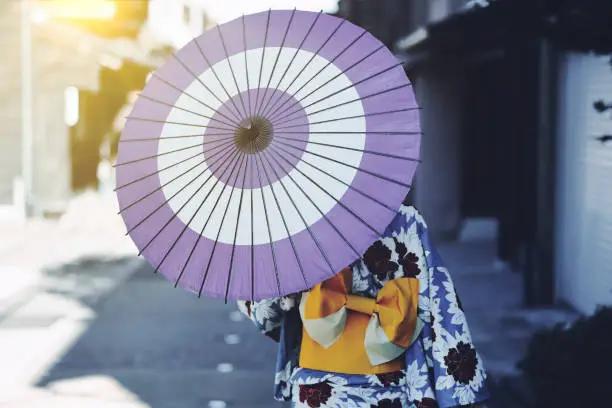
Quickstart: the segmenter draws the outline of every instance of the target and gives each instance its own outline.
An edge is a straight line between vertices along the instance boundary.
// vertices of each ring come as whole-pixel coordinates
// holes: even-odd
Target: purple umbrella
[[[421,129],[413,90],[399,62],[382,43],[366,31],[342,19],[321,13],[287,10],[248,15],[212,29],[190,42],[152,75],[135,104],[123,130],[117,162],[117,189],[120,211],[131,236],[142,255],[171,282],[199,295],[236,300],[257,300],[303,291],[330,277],[355,260],[385,231],[408,191],[418,163]]]

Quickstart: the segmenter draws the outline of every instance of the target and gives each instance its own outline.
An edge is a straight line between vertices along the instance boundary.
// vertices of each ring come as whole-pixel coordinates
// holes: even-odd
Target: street
[[[77,406],[134,407],[274,407],[272,396],[275,355],[275,343],[259,334],[252,324],[237,313],[235,305],[197,297],[184,291],[173,288],[163,277],[154,275],[143,262],[131,279],[92,307],[93,315],[82,317],[89,325],[76,341],[35,385],[54,395],[58,404],[72,402]],[[9,406],[40,406],[44,406],[55,399],[31,392]],[[21,321],[17,318],[12,318],[0,323],[0,330],[4,333]]]

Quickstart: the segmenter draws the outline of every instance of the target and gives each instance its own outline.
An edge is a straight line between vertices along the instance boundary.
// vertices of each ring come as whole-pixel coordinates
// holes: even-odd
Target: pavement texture
[[[217,300],[198,298],[173,286],[135,255],[136,251],[129,238],[122,238],[124,228],[117,214],[113,195],[87,194],[77,198],[66,215],[58,220],[34,220],[27,224],[0,225],[0,270],[5,284],[0,291],[0,407],[66,407],[152,408],[231,407],[255,408],[288,406],[273,401],[272,393],[276,344],[260,334],[234,307]],[[484,224],[469,227],[460,242],[439,244],[439,249],[453,276],[466,311],[474,339],[489,372],[493,397],[489,408],[530,407],[528,390],[515,367],[533,330],[573,318],[573,314],[557,310],[523,310],[521,306],[521,275],[510,271],[494,258],[494,239]]]

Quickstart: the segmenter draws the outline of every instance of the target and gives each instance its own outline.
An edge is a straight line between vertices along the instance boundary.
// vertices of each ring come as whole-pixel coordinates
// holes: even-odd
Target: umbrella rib
[[[283,131],[277,133],[284,134],[320,134],[324,135],[343,134],[367,134],[390,135],[421,135],[424,133],[420,131],[365,131],[355,131]]]
[[[238,209],[238,213],[236,223],[236,227],[233,240],[232,249],[228,271],[228,276],[226,288],[225,293],[225,302],[227,303],[230,285],[235,252],[237,238],[241,214],[245,188],[246,175],[248,170],[249,159],[249,155],[246,155],[246,161],[245,170],[242,179],[242,185],[240,195],[240,199]],[[240,169],[242,171],[242,165]],[[237,175],[236,179],[239,177]]]
[[[298,214],[306,229],[329,267],[331,272],[331,276],[335,276],[336,272],[329,259],[326,252],[322,247],[319,241],[314,234],[311,229],[298,207],[286,188],[282,179],[279,175],[274,167],[270,165],[270,162],[266,154],[262,154],[259,158],[264,157],[270,168],[279,182],[285,193],[289,199],[293,207]]]
[[[306,123],[310,125],[322,124],[346,120],[378,116],[397,113],[408,112],[418,110],[418,108],[404,108],[402,109],[397,109],[389,111],[366,113],[360,115],[356,115],[345,117],[336,118],[319,121]],[[297,124],[280,127],[275,127],[275,130],[281,130],[299,127],[306,125],[305,123],[300,123],[302,124]],[[287,121],[283,121],[285,122],[280,122],[280,124],[287,123]]]
[[[258,75],[258,83],[256,96],[255,107],[255,112],[259,112],[259,98],[261,83],[261,78],[263,70],[263,65],[265,58],[265,54],[268,35],[269,27],[270,24],[271,8],[268,12],[264,42],[262,50],[262,56],[260,65],[260,69]]]
[[[344,91],[355,87],[360,84],[383,74],[389,71],[398,67],[402,66],[402,63],[397,63],[381,71],[377,72],[362,79],[354,83],[352,83],[315,101],[311,103],[300,108],[304,110],[311,106],[321,102]],[[330,82],[336,78],[332,78],[314,90],[311,94],[322,88]],[[275,114],[278,115],[285,115],[281,118],[287,118],[287,114],[284,113],[288,110],[286,108],[282,111]],[[342,74],[342,72],[336,76],[337,77]],[[275,119],[281,119],[276,116]],[[305,97],[300,100],[301,102]]]
[[[299,100],[298,103],[305,99],[307,97],[311,95],[312,93],[317,91],[345,73],[349,71],[372,56],[385,47],[384,45],[380,45],[365,56],[359,59],[344,70],[335,75],[310,93]],[[271,113],[276,114],[280,108],[280,106]],[[280,112],[282,113],[286,112],[289,108],[289,107]]]
[[[122,185],[115,188],[114,191],[118,191],[119,190],[135,183],[143,180],[151,176],[178,165],[186,162],[202,154],[202,152],[199,152],[194,155],[165,167],[154,172],[148,174],[132,181]],[[220,147],[224,147],[233,142],[231,141],[223,143],[225,144],[217,146],[210,149],[209,152],[216,150]],[[218,152],[215,154],[210,156],[209,159],[215,156]]]
[[[229,54],[227,49],[226,44],[219,25],[217,25],[217,30],[227,59],[231,74],[233,78],[235,86],[243,108],[245,116],[246,118],[247,113],[242,94],[239,87],[233,68],[231,63]]]
[[[316,23],[321,15],[322,15],[323,11],[320,11],[315,18],[311,24],[305,36],[301,41],[298,47],[295,51],[290,61],[287,65],[276,86],[277,90],[293,63],[298,54],[302,49],[302,47],[312,31]],[[274,98],[270,98],[266,103],[266,104],[263,108],[263,112],[262,114],[266,112],[268,108],[270,103]],[[278,103],[278,101],[282,98],[278,97],[274,100],[276,101],[269,107],[272,108]]]
[[[292,167],[295,169],[317,187],[326,194],[330,197],[339,205],[352,215],[363,224],[376,234],[380,235],[380,232],[378,231],[368,223],[364,219],[360,217],[324,188],[310,177],[304,173],[297,167]],[[352,248],[357,254],[359,258],[363,254],[361,254],[353,248]],[[281,157],[283,156],[278,153],[275,149],[275,153]],[[291,166],[291,164],[287,159],[283,157],[284,161],[285,159]],[[331,220],[327,222],[331,224]],[[299,186],[298,188],[303,191]],[[321,211],[317,206],[317,210],[318,208],[321,213]],[[288,174],[290,178],[292,177]]]
[[[211,134],[201,133],[188,135],[172,136],[161,137],[147,138],[125,139],[120,139],[119,142],[122,143],[136,142],[149,141],[175,139],[180,139],[198,137],[204,138],[208,137],[217,136],[225,136],[234,135],[236,132],[229,132],[227,133],[219,133]],[[215,141],[204,141],[203,144],[209,143],[213,143]],[[223,138],[219,140],[225,140],[229,138]]]
[[[306,63],[297,74],[290,83],[285,89],[284,92],[287,93],[289,89],[295,82],[320,52],[327,44],[346,21],[346,20],[342,19],[341,21],[335,28],[329,36],[318,49],[314,52]],[[284,105],[280,105],[279,108],[277,104],[277,108],[271,112],[265,112],[265,116],[273,116],[273,113],[278,109]],[[291,96],[293,97],[295,95],[295,91]]]
[[[311,167],[339,182],[344,185],[348,188],[355,191],[361,195],[382,206],[389,210],[394,212],[397,210],[389,206],[377,199],[362,191],[356,187],[349,184],[337,177],[332,174],[325,171],[302,158],[281,147],[278,148],[283,151],[283,152],[299,160],[310,167]]]
[[[181,192],[185,190],[186,187],[190,185],[205,173],[206,169],[205,169],[183,186],[169,198],[167,199],[154,210],[150,213],[143,219],[127,231],[126,235],[130,234],[134,230],[142,224],[172,199]],[[124,211],[138,202],[142,201],[156,192],[160,190],[165,186],[169,184],[180,177],[176,177],[145,196],[139,199],[133,203],[128,207],[123,208],[121,211]],[[207,183],[212,176],[212,171],[211,174],[204,182],[200,188]],[[187,174],[187,172],[180,175]],[[230,153],[229,151],[226,155]],[[195,192],[199,191],[199,189]],[[146,247],[142,250],[146,249]]]
[[[410,86],[411,84],[407,83],[395,87],[376,92],[372,94],[366,95],[362,97],[358,97],[351,100],[336,104],[310,113],[308,117],[324,112],[352,103],[364,100],[373,97],[377,96],[400,89],[405,88]],[[301,111],[299,110],[285,116],[286,118]],[[289,121],[295,120],[297,119],[287,119],[280,123],[285,123]],[[422,108],[413,108],[419,110]]]
[[[251,216],[250,220],[251,228],[251,246],[250,250],[251,254],[251,301],[254,301],[254,287],[255,289],[254,280],[255,275],[254,256],[254,209],[253,188],[254,184],[253,175],[253,171],[250,169],[249,174],[251,188],[250,195],[250,204]],[[248,162],[247,167],[248,169]]]
[[[291,176],[290,171],[287,171],[287,175],[289,178],[301,192],[319,212],[322,216],[329,224],[334,230],[344,241],[353,251],[360,258],[362,254],[352,245],[327,216],[314,201],[304,190],[295,179]],[[289,169],[294,168],[302,174],[300,170],[293,166],[293,164],[280,155],[275,149],[274,153],[282,158],[289,164]],[[281,169],[285,170],[276,157],[270,155],[274,161]],[[329,195],[334,197],[326,191],[319,185],[311,180],[311,182],[324,191]],[[310,229],[307,225],[307,228],[310,232]],[[319,248],[323,254],[323,252],[319,246]],[[298,211],[296,206],[296,211],[300,212]]]
[[[176,54],[172,54],[175,59],[183,66],[185,70],[189,72],[210,94],[214,96],[221,105],[224,105],[224,101],[223,101],[214,93],[210,89],[204,82],[181,61]],[[201,49],[196,39],[194,42],[204,57],[212,71],[216,78],[215,70],[212,65],[208,61],[201,50]],[[237,124],[241,121],[238,109],[236,107],[236,112],[230,110],[235,117]],[[230,97],[230,100],[233,104],[233,101]],[[220,85],[223,87],[223,84]]]
[[[363,30],[361,34],[357,37],[343,49],[333,58],[330,60],[304,83],[300,87],[297,91],[293,92],[292,97],[294,97],[305,87],[309,84],[319,75],[332,64],[363,37],[368,31]],[[287,108],[283,112],[290,108],[294,106],[320,88],[319,87],[305,96],[299,99],[294,100],[292,104],[286,107]],[[276,110],[270,114],[272,115],[277,111]]]
[[[205,199],[201,202],[196,210],[187,223],[186,223],[181,231],[170,247],[166,252],[164,256],[155,269],[154,272],[157,273],[169,255],[173,250],[176,245],[180,240],[195,218],[199,212],[206,201],[206,199],[210,193],[210,191]],[[208,179],[198,188],[194,194],[184,205],[184,206],[195,197],[195,196],[202,188],[206,183]],[[234,154],[238,154],[236,150]],[[182,210],[182,206],[178,211]]]
[[[146,179],[147,178],[173,167],[186,162],[195,158],[202,154],[199,152],[194,155],[187,158],[178,162],[172,164],[156,171],[152,173],[147,174],[120,186],[116,187],[113,191],[116,192],[124,188]]]
[[[222,177],[226,173],[228,168],[233,165],[232,169],[228,178],[229,181],[239,161],[243,154],[236,149],[233,156],[220,177],[216,180],[214,184],[200,204],[196,213],[197,214],[212,193]],[[197,237],[196,241],[193,246],[173,286],[177,287],[197,247],[212,216],[213,210],[208,214],[208,217]],[[212,208],[216,207],[225,189],[226,183],[221,192],[217,198]]]
[[[184,108],[162,101],[145,95],[141,93],[138,96],[156,103],[171,107],[172,108],[184,111],[195,115],[201,117],[208,119],[211,121],[216,121],[231,127],[225,130],[231,130],[231,128],[236,126],[233,124],[227,123],[218,119]]]
[[[279,141],[274,141],[276,143],[282,144],[297,150],[331,161],[354,169],[373,176],[378,178],[401,186],[407,188],[411,188],[411,184],[406,184],[400,181],[392,179],[387,177],[370,171],[356,166],[351,165],[342,161],[327,157],[314,152],[309,151],[305,149],[297,147],[287,143]]]
[[[201,124],[197,124],[181,122],[169,121],[159,120],[147,118],[143,118],[137,117],[129,116],[125,119],[142,121],[146,122],[159,123],[179,125],[195,127],[204,128],[208,128],[218,130],[227,131],[231,131],[232,129],[223,128],[217,127]]]
[[[235,190],[235,184],[245,159],[246,154],[241,152],[241,162],[239,170],[236,175],[234,182],[231,187],[230,195],[228,199],[228,205],[226,205],[224,211],[218,231],[213,246],[200,288],[197,296],[201,296],[210,268],[215,252],[218,242],[229,207],[230,207],[229,202],[231,199]],[[219,200],[223,194],[228,184],[224,184],[222,191],[218,198],[217,202],[214,204],[217,206]],[[232,177],[233,170],[228,179]]]
[[[263,108],[264,101],[265,101],[267,96],[271,81],[278,63],[278,61],[283,50],[286,40],[289,31],[297,8],[294,8],[291,15],[285,32],[281,43],[279,51],[276,56],[266,87],[264,91],[264,94],[261,100],[261,104],[258,104],[256,115],[261,115],[260,109]]]
[[[164,79],[154,72],[153,71],[152,75],[159,80],[164,83],[168,86],[186,95],[197,102],[209,109],[213,112],[215,112],[221,116],[232,122],[235,127],[240,122],[235,120],[237,118],[231,118],[220,111],[216,109],[214,109],[209,105],[203,101],[187,92],[181,89],[169,82]]]
[[[173,178],[159,187],[150,192],[143,196],[126,206],[120,209],[119,214],[123,213],[135,205],[141,202],[166,186],[175,181],[186,174],[187,174],[192,170],[205,163],[205,160],[201,160],[195,165],[186,171]],[[200,177],[202,173],[200,173],[187,184],[188,185],[195,180]],[[132,230],[137,227],[142,223],[140,222],[125,234],[127,235]],[[126,187],[127,185],[121,186]]]
[[[264,191],[264,186],[259,167],[259,163],[254,159],[258,180],[260,188],[259,188],[263,205],[266,222],[267,229],[271,252],[275,273],[278,291],[278,295],[281,296],[281,292],[279,271],[276,256],[275,246],[275,242],[273,241],[272,236],[269,218],[268,209],[266,202]]]
[[[272,183],[266,170],[260,155],[258,157],[267,180],[269,186],[273,196],[284,226],[293,251],[295,257],[306,287],[310,287],[304,271],[302,264],[298,255],[296,247],[288,227],[285,217],[283,213],[277,197]],[[263,195],[263,188],[262,193]]]
[[[242,17],[243,37],[243,47],[245,51],[244,53],[245,69],[245,74],[247,85],[247,89],[250,90],[249,72],[248,67],[248,61],[247,54],[249,49],[247,47],[246,32],[246,28],[245,17],[243,13]],[[248,116],[252,116],[252,112],[251,99],[249,94],[248,101],[248,105],[249,107],[248,112]]]
[[[421,162],[421,160],[416,158],[395,155],[387,153],[373,151],[369,150],[354,148],[346,146],[336,145],[308,140],[308,143],[316,145],[347,150],[358,152],[386,157],[402,160],[414,162]],[[303,140],[289,137],[285,137],[277,135],[276,134],[275,138],[297,142],[303,142]]]
[[[116,163],[112,166],[116,168],[122,166],[132,164],[146,160],[147,160],[170,154],[179,152],[183,151],[197,147],[201,147],[203,143],[198,143],[198,144],[178,149],[172,150],[154,155],[153,156],[149,156],[125,162],[120,163]]]

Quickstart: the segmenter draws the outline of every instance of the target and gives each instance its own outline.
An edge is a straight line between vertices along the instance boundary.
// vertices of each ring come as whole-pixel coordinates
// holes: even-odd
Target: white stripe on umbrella
[[[293,235],[302,231],[306,228],[281,185],[285,185],[293,197],[304,197],[291,179],[295,180],[324,214],[338,203],[321,189],[331,193],[338,201],[345,194],[357,171],[353,168],[339,163],[345,163],[355,167],[359,166],[365,145],[365,124],[363,106],[358,100],[345,105],[338,105],[344,101],[359,97],[353,87],[313,105],[306,109],[306,114],[331,107],[317,116],[317,121],[338,117],[352,117],[344,121],[315,124],[309,127],[310,132],[338,132],[347,129],[357,132],[361,129],[364,133],[348,134],[318,133],[309,135],[308,141],[346,146],[357,150],[330,149],[326,146],[308,143],[305,150],[337,160],[336,162],[314,155],[308,155],[308,162],[342,180],[345,184],[339,182],[310,166],[303,163],[296,164],[300,171],[294,169],[279,181],[263,188],[266,202],[275,203],[271,188],[275,189],[280,207],[269,205],[268,212],[273,240],[278,241],[288,237],[281,215],[292,222],[288,223],[289,233]],[[302,88],[295,96],[311,94],[299,105],[319,100],[330,94],[351,84],[350,80],[335,66],[320,56],[300,50],[280,89],[292,82],[289,91]],[[238,200],[229,200],[229,188],[221,195],[224,183],[217,183],[215,189],[198,212],[202,214],[213,214],[202,234],[209,239],[215,239],[224,217],[224,209],[228,208],[218,241],[232,245],[238,218]],[[193,218],[188,227],[199,234],[208,217],[200,216],[193,217],[216,180],[214,175],[206,187],[194,194],[201,184],[195,183],[182,191],[167,203],[185,224]],[[227,60],[223,60],[207,70],[198,77],[218,96],[225,94],[213,72],[213,68],[222,82],[234,84]],[[266,218],[262,202],[258,200],[254,213],[255,245],[269,243]],[[166,185],[162,190],[166,198],[173,197],[182,186],[168,182],[190,167],[187,163],[160,174],[160,182]],[[200,139],[159,139],[158,153],[165,153],[196,144],[205,140],[203,135]],[[184,123],[196,123],[204,129],[210,121],[179,109],[173,109],[167,118],[167,122]],[[230,57],[241,93],[247,90],[245,55],[241,53]],[[245,211],[241,214],[236,245],[251,245],[250,223],[251,211]],[[322,218],[321,212],[306,199],[295,200],[300,212],[310,226]],[[210,102],[210,107],[216,110],[222,106],[221,102],[213,99],[207,90],[195,78],[185,92]],[[249,84],[256,85],[259,77],[258,59],[263,54],[260,48],[246,53],[248,67],[256,67],[250,74]],[[172,155],[165,154],[158,157],[158,167],[162,169],[188,157],[194,151],[186,150]],[[261,75],[268,81],[272,67],[280,48],[268,47]],[[161,137],[171,137],[192,132],[194,128],[183,125],[165,124]],[[177,101],[176,105],[195,112],[202,107],[194,99],[183,94]],[[295,53],[296,49],[284,48],[278,60],[288,63]],[[210,171],[203,162],[199,167],[191,170],[194,176],[203,172],[202,181],[210,175]],[[225,86],[231,97],[238,95],[238,90],[231,86]],[[249,194],[261,195],[259,189],[248,190],[244,199],[250,200]],[[327,65],[317,78],[304,86],[311,76]],[[294,81],[301,68],[312,59],[307,69]],[[318,90],[317,86],[335,77],[332,82]],[[271,83],[276,83],[280,78],[280,70],[275,70],[279,78],[272,77]],[[306,178],[302,173],[315,181],[318,186]],[[230,98],[220,98],[224,103]],[[239,188],[234,194],[240,194]]]

